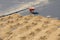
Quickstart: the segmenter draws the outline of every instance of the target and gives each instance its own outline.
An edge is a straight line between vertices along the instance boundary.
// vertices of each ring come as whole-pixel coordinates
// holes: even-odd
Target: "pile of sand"
[[[55,19],[51,18],[48,18],[40,16],[36,16],[32,15],[22,16],[18,14],[13,14],[8,16],[2,17],[0,19],[0,40],[60,40],[60,20]]]

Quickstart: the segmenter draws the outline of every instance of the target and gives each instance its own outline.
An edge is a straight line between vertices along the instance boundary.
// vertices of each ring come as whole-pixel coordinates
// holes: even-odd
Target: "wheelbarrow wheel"
[[[40,14],[37,12],[32,12],[32,14]]]

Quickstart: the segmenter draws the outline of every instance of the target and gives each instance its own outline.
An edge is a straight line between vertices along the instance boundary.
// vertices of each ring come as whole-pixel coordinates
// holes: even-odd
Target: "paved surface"
[[[42,10],[40,10],[40,7],[36,8],[39,12],[41,16],[42,14],[44,16],[51,15],[52,17],[56,17],[60,18],[60,0],[54,0],[49,4],[47,5],[42,7]]]
[[[56,0],[56,1],[53,0],[51,3],[51,0],[49,4],[37,7],[36,10],[37,11],[39,12],[39,15],[46,16],[50,15],[51,17],[58,18],[60,19],[60,0]],[[22,13],[19,14],[26,15],[31,14],[27,11],[29,10],[26,11]]]
[[[15,8],[20,5],[26,3],[33,1],[32,2],[35,0],[0,0],[0,13],[2,13],[6,11],[7,10],[12,9],[10,8]]]
[[[49,15],[53,17],[59,18],[60,20],[60,0],[48,0],[49,2],[49,4],[41,6],[40,5],[42,4],[38,5],[40,7],[36,7],[36,11],[40,12],[39,13],[39,15],[41,15],[45,16]],[[25,15],[26,15],[30,14],[28,10],[26,10],[21,13],[20,11],[20,14]],[[25,0],[19,0],[23,2]],[[26,0],[25,3],[27,2]],[[29,2],[30,2],[30,1],[29,0]]]

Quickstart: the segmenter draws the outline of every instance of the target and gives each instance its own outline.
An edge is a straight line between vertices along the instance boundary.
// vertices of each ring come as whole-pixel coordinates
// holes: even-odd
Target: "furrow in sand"
[[[60,34],[59,30],[60,30],[60,20],[57,20],[52,18],[46,18],[46,17],[43,17],[38,15],[36,17],[35,15],[28,15],[28,16],[19,16],[19,14],[18,15],[16,14],[9,15],[9,17],[6,17],[6,19],[5,19],[5,17],[4,18],[2,17],[2,19],[0,19],[0,21],[3,25],[5,20],[6,20],[6,22],[8,22],[5,27],[2,27],[0,28],[0,39],[3,39],[3,40],[48,40],[51,39],[52,40],[52,38],[55,38],[55,39],[53,39],[53,40],[55,40],[55,39],[59,39],[59,37],[57,37],[58,34]],[[54,35],[56,36],[56,37],[54,37]],[[12,22],[12,20],[14,21]],[[0,24],[0,26],[2,25]],[[53,37],[51,37],[52,35]],[[16,16],[14,17],[14,16]],[[54,33],[56,33],[54,34]],[[14,19],[14,20],[13,19]],[[8,21],[9,21],[9,22]],[[3,22],[3,23],[2,22]],[[56,35],[55,34],[56,34]]]
[[[33,26],[33,24],[31,24],[31,22],[34,18],[35,19],[39,17],[33,17],[33,19],[30,19],[29,22],[21,27],[19,27],[15,30],[13,32],[12,36],[16,34],[17,36],[17,33],[20,34],[18,33],[22,34],[20,33],[25,34],[22,32],[24,32],[28,31],[23,29],[27,29],[25,28],[28,27]],[[28,16],[27,15],[27,17],[28,17]],[[29,23],[29,24],[28,25],[28,23]],[[30,25],[31,26],[29,26],[29,25]],[[31,29],[30,28],[30,30],[31,30]]]

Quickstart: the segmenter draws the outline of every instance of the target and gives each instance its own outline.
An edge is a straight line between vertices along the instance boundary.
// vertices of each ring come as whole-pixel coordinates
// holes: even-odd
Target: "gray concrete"
[[[22,4],[27,3],[35,0],[0,0],[0,13],[3,13],[12,8],[16,8],[16,7],[21,5]]]
[[[42,6],[37,7],[36,10],[37,11],[39,12],[39,15],[48,16],[46,15],[51,15],[52,17],[56,17],[60,18],[60,0],[49,0],[49,4]],[[7,9],[15,7],[21,4],[23,3],[21,2],[26,2],[24,3],[30,2],[35,0],[0,0],[0,13],[4,13],[4,11],[9,10]],[[25,15],[29,15],[30,14],[28,10],[24,10],[26,11],[20,12],[20,14]],[[40,3],[40,5],[41,5],[41,4]]]
[[[41,15],[45,16],[50,15],[53,17],[57,17],[60,18],[60,0],[55,0],[51,1],[49,0],[50,4],[46,5],[42,7],[42,10],[40,10],[40,7],[36,8],[40,14]]]
[[[46,16],[50,15],[51,17],[58,18],[60,19],[60,0],[49,0],[49,4],[42,6],[37,7],[36,10],[37,11],[39,12],[39,15]],[[23,13],[19,13],[23,15],[28,15],[29,14],[28,9],[27,11],[24,11]],[[41,5],[41,4],[40,3],[40,5]],[[42,3],[42,5],[43,5],[43,4]]]

